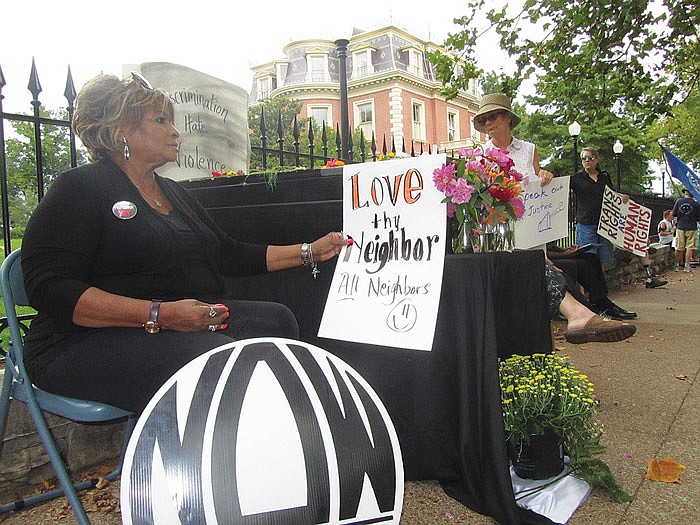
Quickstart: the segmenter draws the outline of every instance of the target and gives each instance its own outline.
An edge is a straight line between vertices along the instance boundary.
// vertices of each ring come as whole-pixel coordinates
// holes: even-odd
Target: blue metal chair
[[[120,474],[127,444],[137,419],[135,414],[112,406],[97,402],[71,398],[43,391],[32,384],[25,369],[23,358],[23,342],[22,329],[16,311],[16,306],[29,306],[24,286],[20,262],[20,249],[12,252],[4,261],[0,267],[0,284],[11,338],[7,350],[4,376],[0,393],[0,452],[1,452],[10,401],[11,398],[25,403],[52,464],[54,470],[61,484],[61,488],[20,500],[0,505],[0,514],[16,510],[64,495],[67,497],[79,524],[89,524],[90,522],[78,497],[77,491],[93,487],[99,480],[93,479],[73,484],[69,476],[64,462],[60,455],[42,412],[43,410],[71,420],[84,423],[109,421],[121,418],[128,418],[121,458],[115,470],[105,478],[112,481]]]

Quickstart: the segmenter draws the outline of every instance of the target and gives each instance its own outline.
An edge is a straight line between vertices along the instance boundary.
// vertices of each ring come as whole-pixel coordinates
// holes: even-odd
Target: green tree
[[[8,179],[8,203],[10,210],[11,238],[22,238],[28,220],[38,202],[38,192],[36,160],[36,143],[34,129],[34,124],[25,122],[11,122],[15,136],[6,139],[6,163]],[[44,185],[45,192],[57,175],[71,167],[71,162],[69,128],[63,126],[44,124],[41,128],[42,161]],[[68,120],[67,110],[49,110],[41,108],[40,117],[58,120]],[[85,164],[87,157],[83,149],[77,149],[77,164]]]
[[[650,180],[647,158],[656,152],[649,152],[649,143],[640,128],[632,124],[629,119],[618,117],[613,112],[599,112],[599,116],[594,125],[584,125],[577,143],[577,154],[584,147],[592,147],[598,150],[601,157],[600,168],[609,171],[615,187],[617,183],[617,166],[611,148],[617,139],[626,145],[620,159],[620,187],[622,191],[636,193],[644,192]],[[528,113],[527,107],[514,100],[513,109],[523,119],[515,133],[519,136],[535,143],[541,156],[541,165],[557,175],[571,175],[574,169],[573,140],[569,135],[567,123],[558,123],[554,116],[540,108]],[[512,97],[516,94],[515,88],[496,73],[490,72],[484,75],[481,82],[484,93],[503,92]],[[576,170],[582,169],[578,155],[575,162]]]
[[[467,5],[468,14],[454,21],[464,28],[451,35],[444,44],[445,51],[434,52],[430,56],[444,85],[444,95],[451,97],[482,73],[474,64],[478,40],[491,31],[499,37],[500,47],[515,61],[515,73],[508,75],[503,72],[488,78],[487,87],[515,96],[525,80],[534,82],[535,94],[525,97],[528,107],[535,107],[540,114],[532,123],[548,124],[548,129],[529,129],[527,139],[551,137],[551,141],[537,140],[539,149],[552,148],[553,161],[565,163],[572,155],[571,146],[566,146],[568,124],[576,120],[583,126],[583,144],[598,147],[604,156],[611,155],[611,145],[618,139],[626,146],[621,158],[623,190],[645,189],[648,178],[647,167],[649,158],[659,157],[654,141],[659,140],[690,146],[694,132],[683,140],[673,134],[674,127],[696,129],[692,111],[700,70],[700,49],[697,31],[700,19],[697,0],[661,0],[653,4],[645,0],[622,0],[607,3],[596,0],[526,0],[513,9],[508,4],[486,11],[486,0],[472,0]],[[654,133],[645,137],[646,130],[657,118],[667,126],[653,125]]]
[[[484,11],[487,0],[472,0],[467,5],[469,14],[454,21],[465,28],[447,38],[445,43],[446,53],[437,52],[430,55],[439,65],[439,78],[445,83],[447,95],[455,94],[455,88],[464,88],[468,79],[478,76],[478,70],[473,65],[477,42],[486,32],[493,31],[500,37],[500,45],[515,62],[517,69],[515,75],[505,76],[517,88],[524,79],[534,80],[537,94],[533,99],[539,106],[556,110],[555,116],[563,122],[575,120],[584,112],[594,121],[600,111],[609,110],[647,123],[665,112],[695,89],[700,72],[700,50],[697,32],[700,14],[696,0],[662,0],[653,4],[645,0],[622,0],[607,3],[596,0],[526,0],[516,9],[510,9],[509,4]],[[485,11],[487,26],[483,27],[479,19]],[[464,62],[472,67],[456,67]]]
[[[700,94],[694,92],[685,100],[674,107],[668,114],[663,116],[648,129],[648,140],[650,150],[660,158],[661,153],[658,144],[660,143],[682,159],[696,168],[700,166]]]
[[[583,126],[577,141],[577,154],[585,147],[592,147],[598,150],[600,157],[600,168],[608,171],[615,186],[617,187],[617,164],[611,147],[619,139],[625,147],[620,157],[620,188],[622,192],[641,193],[646,191],[651,177],[648,167],[649,147],[643,132],[626,120],[608,112],[600,115],[594,126]],[[516,131],[518,135],[536,144],[540,153],[542,165],[557,175],[572,175],[574,168],[573,140],[569,134],[567,125],[557,123],[551,115],[540,109],[528,114],[524,107],[516,104],[515,110],[523,119]],[[578,154],[575,162],[577,172],[582,168]]]

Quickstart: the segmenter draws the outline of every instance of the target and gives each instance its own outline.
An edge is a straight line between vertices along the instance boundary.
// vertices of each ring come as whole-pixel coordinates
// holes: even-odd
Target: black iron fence
[[[261,170],[270,169],[270,158],[274,159],[281,166],[292,166],[314,168],[324,164],[331,159],[340,159],[347,163],[358,162],[376,161],[388,155],[418,156],[424,153],[424,142],[412,143],[408,152],[404,138],[398,148],[393,136],[388,144],[385,135],[380,146],[373,132],[370,138],[364,136],[364,132],[361,128],[356,138],[349,132],[345,153],[339,123],[333,131],[324,121],[318,126],[310,117],[301,125],[295,116],[289,130],[284,124],[281,111],[275,116],[266,116],[264,109],[260,113],[259,127],[260,135],[251,139],[252,160]],[[272,134],[269,128],[271,119],[275,119],[276,125]],[[456,151],[442,150],[450,156],[456,156]],[[269,148],[271,143],[275,144],[276,148]],[[285,144],[289,144],[289,150]]]
[[[41,104],[39,97],[42,90],[36,67],[33,60],[28,85],[32,98],[31,104],[34,110],[29,114],[6,113],[3,108],[3,96],[2,91],[6,83],[0,64],[0,190],[2,197],[2,228],[5,257],[11,250],[11,229],[12,225],[10,212],[8,174],[6,151],[6,138],[5,121],[14,122],[23,122],[32,125],[34,129],[34,159],[37,196],[39,200],[43,197],[45,189],[44,172],[44,158],[42,144],[42,129],[48,125],[68,128],[69,132],[69,145],[71,166],[76,166],[77,158],[75,137],[71,128],[71,124],[76,94],[71,72],[69,66],[64,94],[68,104],[68,119],[64,120],[44,117],[40,114]]]
[[[273,167],[282,172],[284,167],[317,167],[334,158],[349,163],[356,162],[375,161],[390,155],[421,155],[424,151],[422,142],[417,146],[411,142],[410,152],[406,152],[406,144],[402,141],[398,149],[393,137],[388,144],[385,136],[380,146],[373,135],[368,141],[361,130],[354,146],[352,135],[348,141],[349,146],[344,155],[339,127],[333,131],[323,122],[319,129],[310,120],[301,126],[295,117],[290,130],[282,120],[281,112],[276,116],[266,116],[262,110],[259,124],[260,135],[252,139],[251,149],[256,169],[264,171]],[[12,220],[9,195],[12,190],[9,186],[6,152],[6,122],[22,122],[31,125],[34,131],[34,174],[38,201],[42,198],[46,189],[42,130],[46,125],[65,127],[68,131],[71,167],[75,167],[78,161],[75,136],[71,127],[76,93],[71,72],[69,66],[64,93],[67,103],[67,119],[48,118],[41,115],[41,102],[39,97],[42,90],[36,66],[32,63],[28,89],[32,96],[32,112],[25,114],[4,112],[2,102],[4,97],[2,91],[6,83],[0,64],[0,191],[2,195],[2,229],[5,256],[11,251]],[[275,126],[271,126],[272,119],[276,121]]]
[[[415,156],[424,153],[423,144],[410,143],[410,151],[406,151],[406,145],[403,140],[398,149],[393,137],[388,144],[385,136],[382,140],[382,145],[378,145],[373,133],[368,141],[361,130],[357,142],[350,135],[344,155],[342,137],[339,129],[332,130],[323,122],[319,129],[309,120],[302,127],[295,117],[290,132],[285,126],[280,112],[276,117],[272,117],[275,121],[274,131],[270,133],[270,118],[262,110],[259,125],[260,135],[252,140],[251,149],[259,168],[266,171],[273,163],[281,171],[286,167],[317,167],[334,158],[349,162],[377,161],[389,155]],[[78,157],[75,136],[71,127],[76,92],[69,66],[64,93],[67,103],[67,120],[42,117],[39,96],[42,90],[35,64],[32,62],[28,88],[32,96],[32,112],[28,114],[7,113],[3,109],[2,103],[3,99],[2,90],[6,83],[0,64],[0,191],[2,195],[2,230],[5,256],[11,251],[12,220],[9,199],[8,171],[6,161],[6,142],[5,121],[27,123],[34,127],[34,160],[37,196],[40,201],[45,190],[42,130],[47,125],[64,127],[69,130],[68,136],[70,155],[70,166],[76,166]],[[672,204],[672,200],[646,195],[633,195],[633,200],[653,209],[653,225],[660,221],[662,212]],[[568,236],[562,240],[564,245],[573,243],[573,223],[570,219]],[[574,217],[575,203],[572,198],[569,218]],[[448,156],[455,157],[456,151],[447,151]]]

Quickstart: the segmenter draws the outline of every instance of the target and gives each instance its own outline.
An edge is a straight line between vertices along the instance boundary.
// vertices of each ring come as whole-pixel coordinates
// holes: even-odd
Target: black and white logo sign
[[[361,524],[380,523],[399,524],[403,499],[403,467],[397,435],[387,412],[378,396],[360,375],[339,358],[315,346],[298,341],[273,338],[259,338],[230,343],[206,353],[182,368],[162,386],[140,417],[127,449],[121,485],[122,523],[165,525],[190,524],[275,524],[282,525]]]

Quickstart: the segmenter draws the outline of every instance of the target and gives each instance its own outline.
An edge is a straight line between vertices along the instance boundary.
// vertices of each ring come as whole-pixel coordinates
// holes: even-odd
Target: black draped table
[[[475,511],[491,516],[503,524],[520,524],[522,516],[515,503],[511,486],[501,413],[497,358],[515,353],[524,354],[552,351],[551,332],[545,306],[544,258],[542,251],[521,251],[512,253],[446,255],[441,298],[432,352],[391,348],[316,337],[335,264],[333,260],[320,265],[321,273],[315,281],[306,268],[237,280],[229,283],[234,297],[279,301],[291,307],[299,321],[302,339],[338,356],[362,374],[381,398],[391,416],[399,437],[407,480],[438,480],[449,495]]]

